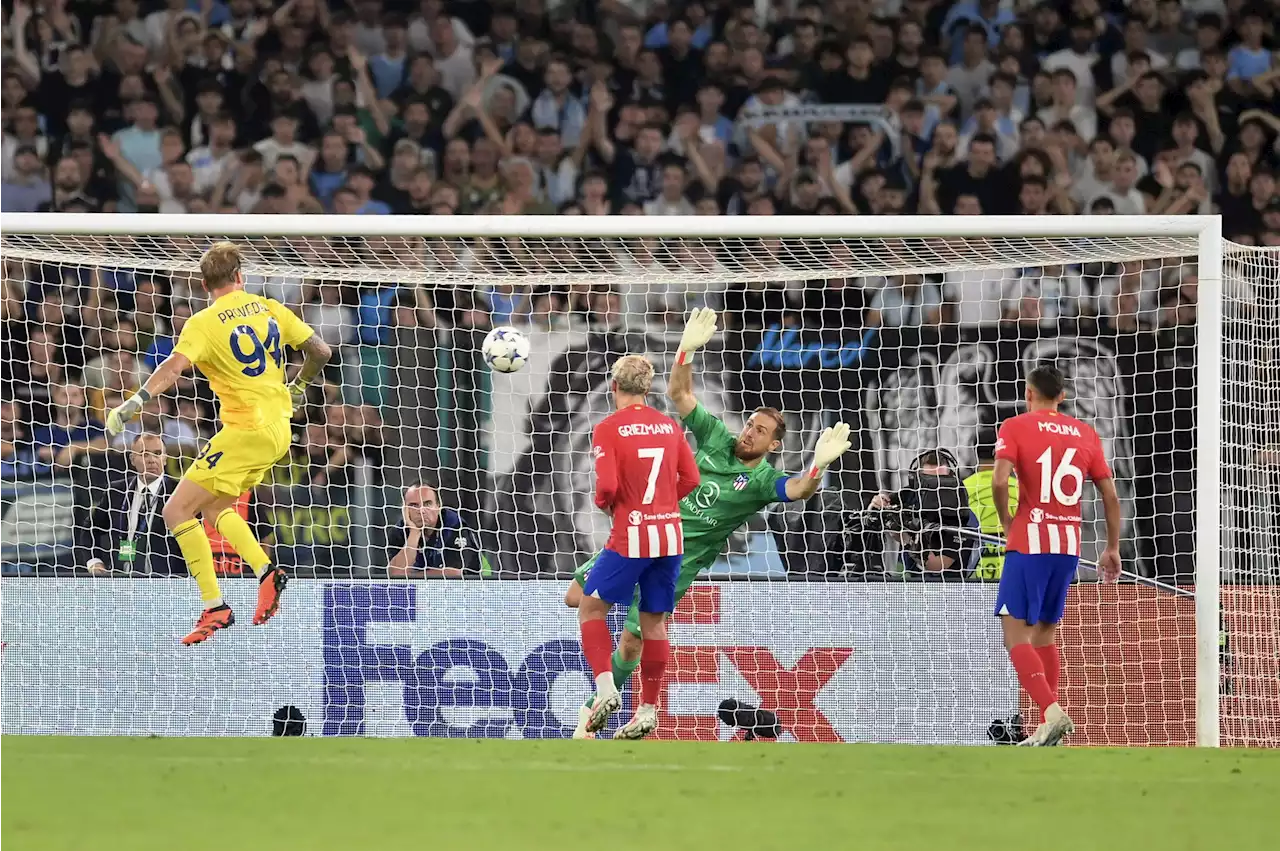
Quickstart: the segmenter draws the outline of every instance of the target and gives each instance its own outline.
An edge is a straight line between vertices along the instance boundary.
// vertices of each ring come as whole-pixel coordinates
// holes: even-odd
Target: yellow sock
[[[247,522],[232,508],[227,508],[217,516],[214,527],[229,542],[236,552],[252,569],[256,576],[262,576],[270,562],[268,557],[254,536]]]
[[[211,546],[202,524],[198,519],[192,519],[176,526],[172,531],[187,564],[189,572],[196,581],[206,608],[213,608],[223,604],[219,583],[215,572]]]

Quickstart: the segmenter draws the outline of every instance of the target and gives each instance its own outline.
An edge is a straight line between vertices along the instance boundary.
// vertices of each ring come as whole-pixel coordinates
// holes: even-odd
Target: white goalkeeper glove
[[[808,472],[809,478],[818,478],[824,473],[826,469],[851,447],[851,443],[849,438],[850,430],[848,425],[841,422],[822,431],[815,445],[813,462]]]
[[[676,358],[676,365],[691,364],[693,355],[698,349],[707,344],[717,331],[716,325],[717,317],[714,310],[707,308],[695,308],[690,314],[681,338]]]
[[[298,380],[294,380],[288,387],[292,405],[292,415],[296,415],[306,402],[306,392],[308,385]]]
[[[145,389],[141,389],[122,404],[109,412],[106,419],[106,427],[109,434],[113,436],[119,435],[124,429],[126,424],[138,416],[145,404],[151,400],[151,396]]]

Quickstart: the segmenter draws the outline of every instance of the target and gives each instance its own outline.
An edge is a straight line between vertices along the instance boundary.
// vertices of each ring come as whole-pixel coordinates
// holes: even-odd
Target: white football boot
[[[593,734],[603,729],[611,715],[621,707],[621,694],[613,687],[611,691],[598,691],[593,700],[586,726],[586,732]],[[612,686],[612,682],[610,679],[607,685]]]
[[[595,733],[588,732],[587,727],[592,715],[592,708],[590,703],[586,703],[580,707],[578,715],[578,721],[572,736],[573,739],[592,739],[596,738]]]
[[[657,728],[658,722],[656,706],[646,704],[639,706],[633,718],[617,730],[613,738],[617,740],[637,740],[645,738]]]

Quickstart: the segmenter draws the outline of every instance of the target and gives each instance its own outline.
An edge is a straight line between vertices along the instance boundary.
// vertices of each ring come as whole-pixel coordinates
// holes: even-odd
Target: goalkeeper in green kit
[[[782,413],[773,408],[759,407],[748,419],[740,434],[734,435],[722,421],[707,411],[694,397],[692,363],[695,352],[710,340],[716,331],[716,313],[709,309],[695,309],[688,318],[666,391],[684,425],[691,431],[697,443],[696,460],[702,483],[679,503],[683,532],[683,560],[676,588],[677,604],[700,573],[713,565],[732,534],[747,520],[768,504],[806,499],[818,491],[824,470],[850,448],[849,427],[842,423],[824,429],[817,441],[812,465],[802,475],[790,476],[774,468],[766,458],[780,447],[786,429]],[[642,645],[637,601],[632,602],[619,645],[612,659],[614,681],[620,691],[639,663]],[[641,739],[657,728],[657,706],[640,705],[634,717],[614,734],[617,739]],[[598,553],[579,568],[565,597],[566,605],[576,608],[582,598],[586,577],[598,557]],[[574,738],[590,738],[585,726],[591,715],[589,702],[580,711]]]

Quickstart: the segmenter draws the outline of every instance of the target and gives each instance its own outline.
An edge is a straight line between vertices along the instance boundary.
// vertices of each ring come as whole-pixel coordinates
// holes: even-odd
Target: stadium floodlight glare
[[[1280,425],[1270,401],[1280,389],[1271,332],[1280,298],[1280,252],[1224,242],[1219,216],[727,217],[161,215],[36,213],[0,215],[5,302],[59,289],[65,312],[86,301],[126,319],[138,279],[163,279],[163,300],[203,307],[197,260],[215,237],[242,244],[248,285],[276,297],[311,297],[314,284],[338,284],[353,301],[315,303],[347,317],[340,364],[327,375],[339,403],[379,414],[387,438],[377,461],[349,464],[341,532],[275,535],[275,550],[300,564],[297,605],[316,609],[271,627],[297,648],[310,697],[247,683],[262,671],[216,667],[239,682],[233,718],[212,711],[166,720],[162,733],[249,734],[281,704],[297,704],[318,732],[563,735],[572,727],[577,704],[556,694],[555,675],[528,673],[536,655],[561,654],[556,670],[581,670],[558,640],[577,636],[572,615],[556,608],[566,575],[602,543],[603,525],[590,508],[590,426],[607,412],[607,363],[628,348],[649,353],[665,376],[679,336],[679,315],[700,304],[720,309],[727,329],[694,368],[698,397],[734,429],[756,404],[783,407],[791,421],[777,465],[798,473],[817,430],[855,416],[856,448],[828,476],[825,501],[773,511],[734,539],[723,569],[791,582],[710,583],[673,625],[674,671],[664,704],[663,736],[715,738],[718,702],[733,697],[776,713],[785,736],[815,740],[980,741],[993,718],[1020,710],[991,610],[992,582],[901,582],[901,552],[849,554],[888,582],[854,581],[815,521],[902,485],[902,473],[920,450],[945,445],[972,471],[986,430],[1019,410],[1022,375],[1039,361],[1055,360],[1069,376],[1068,412],[1096,426],[1114,466],[1124,505],[1124,566],[1150,581],[1103,588],[1084,570],[1063,630],[1065,697],[1089,744],[1280,744],[1276,660],[1280,655],[1280,577],[1273,557],[1280,506],[1267,439]],[[205,688],[212,673],[153,636],[122,653],[98,626],[133,602],[141,614],[128,630],[151,630],[163,610],[185,625],[197,604],[193,585],[157,582],[85,585],[58,579],[6,579],[3,724],[11,731],[130,733],[173,706],[173,682]],[[364,693],[397,673],[358,671],[359,708],[345,706],[327,624],[337,600],[397,600],[412,591],[417,612],[503,600],[502,635],[480,635],[511,670],[499,678],[479,673],[474,689],[503,689],[502,698],[470,705],[485,722],[422,721],[406,695],[402,721],[377,730]],[[400,524],[399,488],[442,475],[501,576],[530,583],[523,598],[495,583],[384,583],[387,540]],[[4,561],[27,564],[63,552],[52,528],[71,515],[70,469],[44,469],[16,493],[26,512],[5,511]],[[477,351],[486,330],[450,320],[477,305],[493,309],[492,325],[519,324],[532,346],[527,367],[511,375],[490,373]],[[338,613],[368,643],[401,641],[417,655],[478,634],[470,621],[412,632],[410,615],[364,633],[369,616]],[[335,486],[296,483],[273,489],[270,522],[296,522],[291,500]],[[1090,490],[1084,511],[1085,556],[1097,555],[1102,528],[1100,505]],[[58,333],[38,302],[25,304],[28,329]],[[94,362],[100,337],[86,333],[75,364]],[[411,297],[359,303],[355,294],[394,289]],[[117,691],[94,678],[98,666],[116,666]],[[142,321],[157,337],[169,331],[168,315]],[[757,676],[766,656],[783,675]],[[90,387],[91,408],[114,391]],[[123,501],[119,479],[101,499]],[[62,592],[71,608],[53,619]],[[15,359],[34,357],[16,342]]]

